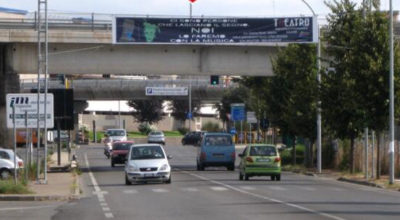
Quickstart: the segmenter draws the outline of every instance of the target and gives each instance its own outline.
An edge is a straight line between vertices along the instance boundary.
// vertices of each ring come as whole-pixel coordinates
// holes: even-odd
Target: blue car
[[[198,149],[197,160],[197,170],[204,170],[208,166],[225,166],[229,170],[233,171],[235,168],[235,156],[236,158],[235,146],[232,140],[232,136],[227,133],[205,133],[201,141],[200,146]]]

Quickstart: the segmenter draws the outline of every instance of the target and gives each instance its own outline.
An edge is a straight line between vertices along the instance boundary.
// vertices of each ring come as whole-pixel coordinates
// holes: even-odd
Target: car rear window
[[[276,148],[271,146],[252,146],[250,149],[250,156],[277,156]]]
[[[211,136],[206,136],[205,138],[205,142],[204,142],[206,146],[231,146],[232,144],[232,138],[230,136],[224,135],[218,136],[215,135]]]
[[[113,150],[129,150],[132,145],[132,143],[116,143],[115,145],[114,143]]]
[[[160,132],[152,132],[151,135],[162,135],[164,133]]]
[[[110,136],[123,136],[127,135],[125,133],[125,131],[121,130],[110,130],[106,132],[108,133],[107,134]]]
[[[132,160],[149,159],[161,159],[165,158],[165,156],[161,147],[157,146],[144,146],[142,147],[133,147],[131,153],[131,158]]]

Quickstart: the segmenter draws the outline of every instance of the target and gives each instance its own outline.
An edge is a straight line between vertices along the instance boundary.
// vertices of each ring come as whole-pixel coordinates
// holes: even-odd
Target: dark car
[[[126,160],[126,156],[128,153],[130,149],[130,147],[135,143],[132,141],[125,141],[123,142],[117,142],[113,143],[112,151],[111,156],[111,166],[114,167],[116,163],[117,164],[124,164]]]
[[[188,132],[182,139],[181,143],[183,144],[181,145],[198,145],[199,141],[200,141],[202,136],[202,132]]]

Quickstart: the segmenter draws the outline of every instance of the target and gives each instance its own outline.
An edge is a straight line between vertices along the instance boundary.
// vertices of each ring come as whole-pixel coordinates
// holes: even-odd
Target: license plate
[[[270,159],[266,158],[261,158],[257,159],[257,162],[270,162]]]
[[[144,177],[153,177],[155,175],[153,174],[144,174]]]

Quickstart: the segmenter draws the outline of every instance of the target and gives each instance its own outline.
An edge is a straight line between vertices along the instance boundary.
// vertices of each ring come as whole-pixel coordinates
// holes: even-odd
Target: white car
[[[122,141],[127,141],[127,133],[125,129],[107,129],[106,134],[111,138],[113,142]]]
[[[0,148],[0,179],[8,179],[13,174],[14,170],[14,151],[10,149],[8,149]],[[16,164],[16,168],[18,169],[23,167],[23,161],[17,154],[16,159],[17,163]]]
[[[165,145],[165,137],[163,132],[159,131],[153,131],[148,134],[148,143],[157,143]]]
[[[171,168],[169,164],[168,159],[172,158],[171,156],[167,156],[161,144],[138,144],[131,147],[127,157],[125,168],[125,184],[130,185],[134,182],[161,181],[170,185],[171,181]]]

